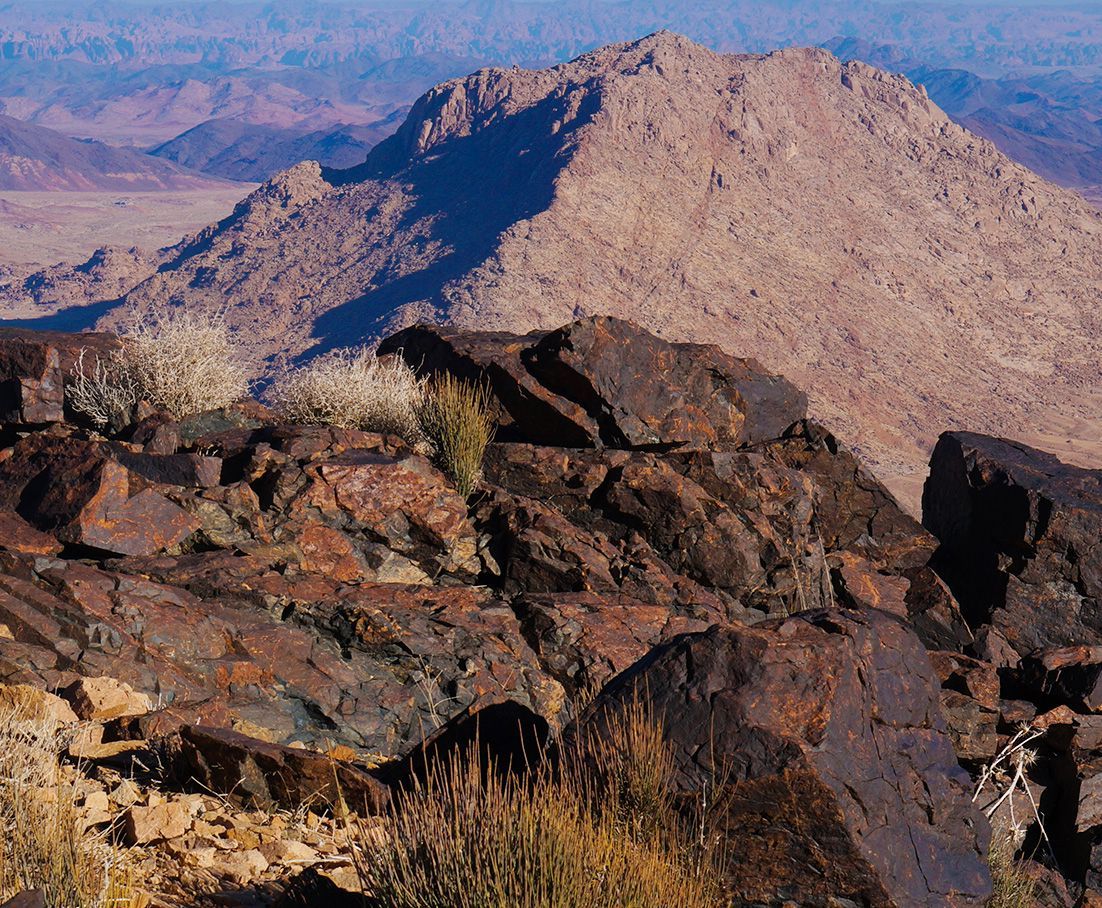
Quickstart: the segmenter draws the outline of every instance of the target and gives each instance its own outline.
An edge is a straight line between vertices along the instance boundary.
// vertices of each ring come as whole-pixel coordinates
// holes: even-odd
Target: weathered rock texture
[[[974,625],[989,623],[998,629],[1021,657],[1047,647],[1064,647],[1102,643],[1102,473],[1068,466],[1052,455],[1010,441],[967,433],[946,433],[935,449],[923,498],[924,523],[941,541],[937,563]]]
[[[886,479],[923,472],[929,449],[946,425],[1031,433],[1040,413],[1097,455],[1102,326],[1094,300],[1102,271],[1102,217],[1078,197],[1033,175],[957,125],[906,80],[814,50],[789,49],[766,56],[721,56],[668,32],[591,52],[571,63],[543,71],[490,69],[436,87],[417,102],[405,124],[355,171],[324,171],[305,163],[277,177],[238,207],[235,213],[134,274],[132,289],[87,298],[86,302],[122,299],[102,324],[116,324],[128,305],[157,308],[172,300],[220,309],[230,300],[229,320],[259,352],[305,354],[362,341],[422,320],[521,333],[597,313],[627,317],[669,339],[718,343],[729,353],[755,357],[811,393],[812,413],[860,450]],[[47,283],[8,291],[26,301],[72,300],[72,283],[53,273]]]
[[[969,777],[960,769],[940,715],[938,683],[923,649],[902,621],[875,610],[860,614],[818,611],[752,627],[720,627],[679,638],[619,676],[595,701],[581,727],[581,735],[601,735],[614,715],[637,700],[661,723],[675,759],[675,787],[693,803],[707,797],[725,840],[725,866],[739,904],[769,904],[785,898],[807,905],[838,904],[841,899],[864,905],[982,905],[991,889],[984,859],[988,844],[987,822],[971,803]]]
[[[33,423],[13,407],[0,427],[0,678],[4,700],[79,714],[89,725],[69,746],[73,759],[135,766],[155,748],[170,783],[222,792],[243,806],[270,810],[353,798],[362,811],[378,810],[392,788],[476,737],[515,769],[539,741],[560,736],[578,720],[575,704],[604,687],[581,728],[600,731],[603,712],[646,690],[677,754],[678,785],[686,811],[705,787],[728,838],[729,874],[740,900],[751,904],[980,905],[986,893],[987,808],[997,829],[1013,806],[1031,844],[1040,834],[1024,791],[1002,801],[991,783],[972,800],[970,772],[989,764],[1023,722],[1037,729],[1038,759],[1027,770],[1058,858],[1029,866],[1058,890],[1102,883],[1102,642],[1096,621],[1099,476],[1006,441],[960,434],[944,436],[933,459],[923,529],[834,435],[807,417],[805,397],[785,379],[712,346],[668,342],[616,318],[592,317],[526,336],[418,326],[383,343],[426,375],[443,371],[487,385],[501,421],[476,492],[464,500],[432,462],[400,438],[331,427],[286,425],[252,402],[176,420],[141,407],[134,424],[102,436],[66,418],[62,360],[81,338],[0,336],[0,361],[32,402],[46,373],[61,381]],[[188,839],[181,806],[152,800],[127,817],[129,836],[155,844]],[[269,859],[253,844],[235,856],[243,878]]]

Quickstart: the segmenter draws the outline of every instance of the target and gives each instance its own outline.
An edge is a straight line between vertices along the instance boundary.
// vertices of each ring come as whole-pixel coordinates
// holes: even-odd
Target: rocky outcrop
[[[1084,905],[1097,896],[1089,891],[1102,885],[1102,816],[1098,800],[1102,759],[1102,730],[1097,713],[1102,709],[1102,625],[1098,617],[1102,571],[1098,548],[1102,532],[1102,472],[1069,467],[1054,456],[1006,439],[958,432],[943,434],[935,450],[923,498],[925,524],[941,542],[932,563],[954,592],[976,633],[971,653],[980,660],[941,655],[934,659],[953,700],[946,712],[962,753],[984,763],[1004,736],[1023,726],[1044,734],[1025,776],[1041,808],[1045,830],[1055,850],[1048,860],[1062,872],[1074,890],[1085,885]],[[1039,824],[1028,801],[1018,808],[1031,841],[1039,836]],[[994,701],[993,690],[1006,699]]]
[[[787,428],[806,416],[806,396],[781,377],[767,372],[756,361],[734,358],[715,346],[669,343],[622,319],[604,317],[581,320],[556,331],[517,336],[463,332],[432,326],[418,326],[391,336],[380,347],[380,354],[400,353],[414,368],[426,373],[449,371],[488,384],[501,404],[512,439],[569,447],[608,446],[629,449],[663,450],[731,443],[744,445],[781,437]]]
[[[64,385],[69,379],[82,351],[87,350],[90,362],[95,356],[105,357],[121,344],[117,337],[107,334],[71,334],[0,328],[0,426],[38,428],[64,420]]]
[[[1065,465],[1052,455],[1009,441],[964,432],[942,435],[934,452],[923,498],[923,522],[940,539],[937,562],[939,572],[948,581],[973,625],[989,624],[1003,636],[1020,657],[1048,648],[1102,644],[1102,545],[1102,473]]]
[[[724,867],[738,902],[758,905],[786,897],[807,905],[833,905],[842,899],[866,905],[983,905],[991,890],[985,860],[988,843],[987,822],[971,802],[969,777],[959,768],[939,710],[938,681],[917,638],[897,619],[872,609],[863,614],[817,611],[752,627],[719,627],[676,639],[616,678],[592,704],[581,724],[580,735],[601,735],[619,712],[637,701],[661,724],[673,754],[675,788],[696,804],[707,798],[725,842]]]
[[[594,318],[524,337],[417,328],[387,343],[425,373],[444,371],[488,384],[502,419],[477,491],[465,500],[429,459],[397,437],[330,427],[284,425],[260,405],[245,403],[179,420],[146,409],[128,426],[100,435],[55,411],[44,425],[13,416],[0,436],[0,682],[20,704],[57,690],[91,726],[69,745],[72,759],[126,766],[156,758],[168,785],[220,793],[246,808],[272,810],[355,801],[360,811],[379,810],[394,787],[423,776],[425,765],[480,741],[499,766],[517,772],[528,752],[578,726],[577,704],[601,689],[599,708],[615,708],[638,683],[648,689],[678,756],[680,799],[687,811],[705,785],[722,779],[722,799],[709,798],[731,835],[729,874],[743,901],[939,905],[979,904],[986,892],[984,808],[1030,810],[1027,800],[981,791],[973,808],[968,776],[991,762],[1023,721],[1043,730],[1044,758],[1030,769],[1072,888],[1093,882],[1102,827],[1093,794],[1102,747],[1089,736],[1101,693],[1099,645],[1085,639],[1088,592],[1072,568],[1089,564],[1087,507],[1053,495],[1038,472],[1024,494],[1048,520],[1029,560],[999,550],[972,565],[973,547],[1003,545],[979,532],[1004,527],[975,476],[1011,475],[1008,467],[956,468],[940,446],[927,495],[949,517],[918,525],[839,440],[807,417],[802,394],[758,366],[705,345],[670,344],[614,319]],[[1033,647],[1014,631],[1024,616],[1002,601],[980,608],[967,579],[995,588],[1012,573],[1029,596],[1067,588],[1083,592],[1075,620],[1032,620]],[[132,838],[158,849],[208,829],[155,798],[124,820]],[[946,480],[967,479],[969,522],[955,519]],[[10,359],[21,383],[38,361]],[[597,708],[580,717],[582,729],[601,729]],[[261,866],[249,846],[236,873]]]

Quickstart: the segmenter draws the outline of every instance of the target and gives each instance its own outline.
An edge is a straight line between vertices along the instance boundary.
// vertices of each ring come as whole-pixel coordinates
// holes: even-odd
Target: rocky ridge
[[[1100,328],[1093,303],[1102,269],[1099,214],[1074,195],[1044,182],[955,124],[908,81],[816,50],[787,50],[764,56],[721,56],[667,32],[637,42],[603,48],[562,66],[540,71],[490,69],[436,87],[417,102],[404,125],[353,171],[324,171],[305,163],[279,176],[239,206],[232,217],[171,249],[157,265],[133,274],[135,286],[114,302],[92,292],[101,326],[117,325],[125,306],[157,308],[169,302],[221,308],[262,359],[284,352],[303,357],[426,320],[522,333],[593,313],[632,318],[670,340],[718,343],[734,355],[750,355],[808,390],[814,415],[846,438],[914,506],[928,451],[945,426],[1024,435],[1045,416],[1055,442],[1079,437],[1087,464],[1095,448]],[[51,281],[9,286],[4,295],[48,313],[75,297],[50,290],[73,284],[57,274]]]
[[[674,752],[679,798],[709,797],[721,830],[735,830],[724,870],[741,903],[981,905],[991,891],[986,859],[992,832],[1005,835],[1012,802],[1031,872],[1056,906],[1090,905],[1102,886],[1102,761],[1095,550],[1102,525],[1099,477],[1017,444],[978,435],[947,434],[939,442],[925,489],[925,528],[910,517],[840,441],[806,417],[806,398],[787,380],[710,345],[672,344],[618,319],[591,318],[527,336],[413,327],[382,345],[426,373],[444,372],[487,383],[500,420],[479,491],[464,501],[441,472],[399,438],[327,427],[287,425],[253,402],[177,421],[139,406],[132,423],[105,438],[67,409],[64,377],[80,348],[111,349],[112,336],[0,331],[0,704],[23,703],[80,724],[70,752],[81,761],[82,810],[90,825],[119,824],[146,864],[159,904],[199,903],[245,886],[254,905],[338,885],[348,848],[327,808],[340,795],[362,815],[377,812],[425,753],[438,757],[480,727],[489,745],[507,752],[521,735],[597,734],[642,690]],[[1022,789],[981,774],[1026,726],[1034,737],[1027,779],[1053,850],[1037,846],[1041,828]]]

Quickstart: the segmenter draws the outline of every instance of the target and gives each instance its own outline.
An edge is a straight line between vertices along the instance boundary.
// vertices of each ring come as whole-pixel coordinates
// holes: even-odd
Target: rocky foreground
[[[806,418],[806,397],[786,380],[710,346],[667,343],[622,320],[595,318],[524,336],[416,327],[388,339],[379,352],[404,356],[417,369],[488,381],[501,413],[480,489],[465,502],[431,462],[398,438],[327,427],[285,425],[255,402],[176,421],[154,411],[102,438],[66,408],[65,377],[82,346],[103,352],[119,342],[111,336],[0,332],[0,703],[50,711],[81,726],[71,748],[82,764],[85,821],[118,826],[143,860],[160,904],[200,904],[205,896],[334,905],[347,865],[339,828],[326,808],[339,798],[370,817],[422,760],[479,733],[500,753],[577,728],[600,733],[612,710],[644,692],[675,752],[679,793],[715,802],[728,842],[724,869],[738,904],[982,905],[991,894],[990,842],[1014,826],[1044,905],[1099,905],[1102,880],[1102,476],[1005,440],[954,432],[938,442],[923,498],[925,528],[908,515],[840,441]],[[1036,759],[1019,759],[1025,737]]]

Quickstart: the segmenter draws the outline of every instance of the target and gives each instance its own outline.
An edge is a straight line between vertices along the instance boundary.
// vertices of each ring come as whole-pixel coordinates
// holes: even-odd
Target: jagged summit
[[[1089,420],[1099,409],[1102,266],[1101,216],[1072,194],[1045,182],[954,123],[908,80],[816,50],[790,49],[763,56],[720,55],[667,31],[634,42],[606,47],[547,70],[488,69],[434,88],[417,102],[403,126],[351,171],[325,171],[303,164],[260,188],[229,219],[168,252],[115,308],[173,303],[223,307],[262,355],[305,355],[364,340],[421,319],[524,332],[595,312],[632,318],[668,338],[718,343],[733,354],[753,356],[811,391],[812,410],[852,440],[888,479],[919,472],[939,431],[960,426],[1037,440],[1046,425],[1054,439],[1102,440]]]

